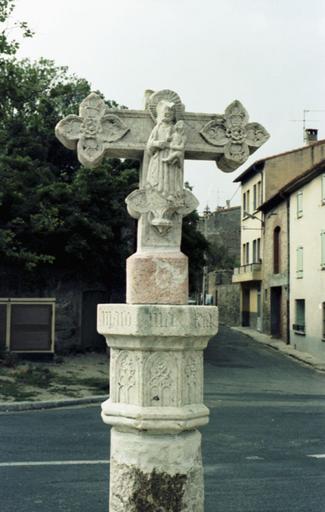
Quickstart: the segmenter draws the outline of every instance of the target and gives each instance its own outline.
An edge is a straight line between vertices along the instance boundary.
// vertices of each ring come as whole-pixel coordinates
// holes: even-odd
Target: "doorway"
[[[243,287],[242,292],[242,326],[247,326],[247,328],[250,324],[250,289],[248,288]]]
[[[277,338],[281,338],[281,322],[282,316],[281,312],[282,292],[282,287],[272,287],[271,290],[271,335]]]

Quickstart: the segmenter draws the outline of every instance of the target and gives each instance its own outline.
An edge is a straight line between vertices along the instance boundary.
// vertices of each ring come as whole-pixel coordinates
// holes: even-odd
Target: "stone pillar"
[[[203,351],[210,337],[216,333],[218,326],[217,308],[208,306],[123,304],[98,305],[98,331],[105,336],[108,344],[111,348],[110,371],[110,397],[102,406],[102,417],[104,422],[113,426],[111,433],[110,512],[186,512],[204,512],[203,472],[201,454],[201,435],[196,428],[207,424],[209,412],[203,403]]]

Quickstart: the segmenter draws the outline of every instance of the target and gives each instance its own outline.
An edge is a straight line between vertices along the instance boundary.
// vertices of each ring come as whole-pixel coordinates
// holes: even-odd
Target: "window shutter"
[[[297,194],[297,218],[298,218],[302,217],[303,213],[303,192],[301,191],[300,190]]]
[[[322,174],[321,179],[321,195],[322,203],[325,204],[325,174]]]
[[[325,231],[324,229],[321,233],[321,267],[324,268],[325,268]]]
[[[298,247],[297,250],[297,262],[296,277],[298,278],[302,278],[303,276],[303,247]]]

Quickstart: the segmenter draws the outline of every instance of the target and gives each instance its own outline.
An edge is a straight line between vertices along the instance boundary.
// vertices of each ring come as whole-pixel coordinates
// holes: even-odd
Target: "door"
[[[275,337],[281,338],[281,322],[282,314],[281,307],[282,295],[282,291],[281,287],[272,287],[271,290],[271,335]]]
[[[243,287],[242,292],[242,326],[249,326],[250,324],[250,292],[249,288]]]
[[[261,297],[261,289],[259,288],[257,292],[257,324],[256,326],[258,331],[262,331],[262,316]]]

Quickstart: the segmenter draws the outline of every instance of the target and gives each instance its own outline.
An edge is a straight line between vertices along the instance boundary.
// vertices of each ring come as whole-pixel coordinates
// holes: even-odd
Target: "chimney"
[[[306,145],[312,144],[318,140],[318,129],[306,128],[304,134],[304,141]]]
[[[226,208],[229,209],[230,207],[230,200],[226,200]]]

